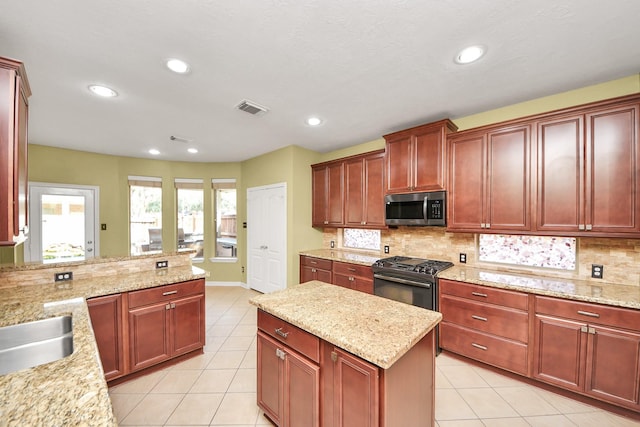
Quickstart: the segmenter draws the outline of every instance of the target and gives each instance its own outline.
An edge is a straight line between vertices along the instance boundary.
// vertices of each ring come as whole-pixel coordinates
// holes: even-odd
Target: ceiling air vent
[[[268,110],[267,108],[260,105],[251,101],[243,100],[236,108],[240,110],[248,113],[254,115],[261,115],[267,112]]]

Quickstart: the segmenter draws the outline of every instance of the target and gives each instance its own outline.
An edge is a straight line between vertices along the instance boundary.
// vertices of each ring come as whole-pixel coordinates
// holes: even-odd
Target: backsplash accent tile
[[[507,264],[566,270],[576,270],[576,238],[544,236],[514,235],[488,234],[479,234],[479,261]]]
[[[380,230],[360,229],[355,229],[345,228],[343,231],[343,245],[345,248],[356,249],[362,249],[379,251],[381,247],[380,244]]]

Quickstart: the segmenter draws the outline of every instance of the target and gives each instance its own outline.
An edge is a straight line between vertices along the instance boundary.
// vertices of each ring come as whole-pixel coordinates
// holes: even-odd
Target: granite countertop
[[[308,250],[299,252],[300,255],[308,256],[335,261],[371,266],[376,261],[382,258],[379,254],[360,252],[336,249],[318,249],[314,250]]]
[[[253,305],[310,333],[340,348],[350,352],[384,369],[388,369],[436,326],[443,319],[440,313],[318,281],[312,281],[279,291],[254,297],[250,301]]]
[[[128,274],[114,274],[109,276],[44,285],[31,285],[0,289],[0,326],[4,326],[68,314],[72,315],[74,352],[69,356],[50,363],[0,376],[0,426],[46,425],[51,426],[103,426],[118,425],[113,413],[86,303],[87,298],[152,287],[205,277],[205,272],[197,267],[186,266],[157,271],[153,270]]]
[[[640,286],[606,283],[599,284],[592,281],[548,277],[499,271],[490,269],[464,267],[456,265],[439,273],[437,278],[453,280],[511,290],[594,303],[637,309],[640,309]]]

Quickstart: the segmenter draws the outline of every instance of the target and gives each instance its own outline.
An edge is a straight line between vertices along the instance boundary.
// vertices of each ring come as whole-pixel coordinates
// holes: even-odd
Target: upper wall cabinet
[[[386,143],[386,194],[445,190],[447,163],[445,156],[446,150],[446,136],[451,132],[455,132],[458,128],[448,119],[401,131],[384,136]]]
[[[578,233],[585,235],[623,235],[640,232],[640,222],[638,169],[640,165],[640,153],[638,148],[639,116],[639,103],[635,102],[590,109],[581,113],[551,117],[537,122],[538,181],[537,206],[537,231],[543,232]]]
[[[493,229],[513,233],[531,230],[530,199],[530,173],[531,129],[528,124],[508,127],[486,128],[481,131],[463,132],[449,136],[448,143],[450,164],[448,224],[448,229],[452,231],[467,231],[488,232]]]
[[[0,195],[0,246],[14,245],[24,240],[28,231],[27,224],[27,140],[28,98],[31,93],[24,66],[20,61],[0,57]]]
[[[384,150],[379,150],[372,152],[318,164],[312,165],[312,225],[316,227],[382,228],[386,227],[384,217]]]

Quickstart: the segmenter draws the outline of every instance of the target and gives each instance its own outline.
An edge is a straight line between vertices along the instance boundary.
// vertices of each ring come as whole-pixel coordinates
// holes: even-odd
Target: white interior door
[[[247,275],[249,287],[263,293],[267,293],[286,288],[286,240],[287,236],[286,203],[286,182],[269,186],[247,188],[247,245],[248,249],[247,264]]]
[[[69,262],[88,259],[99,255],[98,233],[96,227],[98,221],[97,217],[98,209],[97,204],[99,199],[97,187],[77,186],[59,186],[59,184],[47,184],[29,183],[29,195],[30,235],[25,245],[25,260],[47,263]]]

